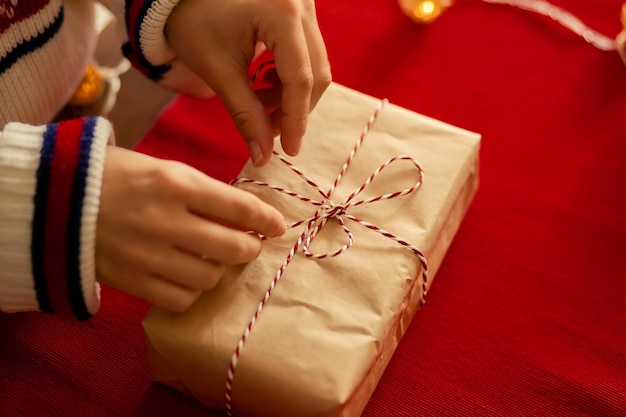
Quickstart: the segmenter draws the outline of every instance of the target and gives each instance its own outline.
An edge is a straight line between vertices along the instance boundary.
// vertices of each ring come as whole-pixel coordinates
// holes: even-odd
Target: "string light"
[[[399,0],[400,7],[406,15],[419,24],[427,24],[432,22],[437,19],[444,10],[451,4],[451,0]]]
[[[531,11],[550,18],[580,36],[587,42],[600,50],[609,51],[617,50],[626,65],[626,4],[622,7],[621,18],[624,29],[615,39],[610,38],[586,25],[578,18],[566,10],[543,0],[481,0],[487,3],[507,5],[524,10]],[[436,20],[444,10],[452,5],[452,0],[397,0],[404,14],[419,24],[428,24]]]
[[[594,30],[587,26],[578,18],[566,10],[543,0],[482,0],[488,3],[510,5],[524,10],[531,11],[549,17],[580,36],[588,42],[599,49],[607,51],[616,49],[616,41]]]
[[[86,106],[96,101],[100,96],[104,89],[104,84],[94,65],[89,65],[86,69],[82,80],[81,81],[74,94],[69,101],[68,104],[74,106]]]

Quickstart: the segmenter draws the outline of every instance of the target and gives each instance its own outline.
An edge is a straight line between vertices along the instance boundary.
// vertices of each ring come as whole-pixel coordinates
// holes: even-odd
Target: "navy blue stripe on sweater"
[[[33,220],[31,242],[31,254],[33,274],[35,287],[39,309],[49,313],[53,313],[52,306],[48,294],[47,288],[44,258],[48,192],[49,181],[51,169],[51,163],[54,156],[55,148],[56,134],[58,126],[56,123],[48,125],[44,134],[40,162],[36,175],[38,179],[35,192],[34,201],[35,206]]]
[[[133,65],[136,68],[148,78],[154,81],[159,81],[167,71],[171,70],[171,65],[166,64],[155,66],[148,61],[141,49],[141,26],[147,15],[151,7],[157,0],[125,0],[125,20],[129,41],[123,44],[122,49],[123,54]]]
[[[75,317],[80,320],[88,320],[91,316],[86,306],[81,281],[81,276],[80,267],[81,263],[80,256],[80,249],[81,227],[84,201],[87,182],[91,151],[97,119],[95,117],[85,118],[82,134],[80,140],[80,148],[78,156],[78,161],[73,181],[69,211],[69,217],[67,227],[67,261],[67,281],[69,297]]]
[[[29,39],[19,42],[13,49],[9,50],[5,57],[0,58],[0,75],[1,75],[13,66],[21,58],[44,46],[47,43],[57,34],[63,23],[64,19],[64,9],[62,5],[51,24],[40,33],[38,33]]]

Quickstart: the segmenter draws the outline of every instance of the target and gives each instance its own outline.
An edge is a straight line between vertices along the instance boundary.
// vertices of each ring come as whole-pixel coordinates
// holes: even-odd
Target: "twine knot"
[[[328,218],[337,217],[341,216],[346,213],[348,206],[340,204],[336,204],[329,199],[323,206],[325,213],[322,217]]]

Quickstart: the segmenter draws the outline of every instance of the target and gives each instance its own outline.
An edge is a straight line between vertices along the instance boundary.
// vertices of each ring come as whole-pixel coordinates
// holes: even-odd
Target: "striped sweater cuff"
[[[5,311],[41,310],[63,316],[86,320],[99,309],[99,287],[95,278],[95,245],[96,227],[107,141],[112,134],[111,124],[103,118],[84,118],[37,127],[16,123],[6,125],[0,137],[0,231],[0,308]]]
[[[169,62],[174,59],[175,53],[169,45],[165,37],[164,30],[167,19],[172,10],[177,6],[180,0],[131,0],[127,5],[125,20],[129,40],[123,47],[124,54],[133,64],[139,70],[149,78],[158,82],[170,68]]]

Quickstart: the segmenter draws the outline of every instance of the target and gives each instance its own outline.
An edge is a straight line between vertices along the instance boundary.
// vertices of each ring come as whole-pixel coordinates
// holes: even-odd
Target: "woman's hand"
[[[259,167],[270,159],[275,134],[280,132],[282,147],[287,154],[294,155],[298,153],[305,130],[308,116],[332,80],[325,46],[319,29],[313,0],[183,0],[172,12],[166,24],[166,35],[170,44],[182,61],[205,81],[223,100],[248,146],[252,162]],[[266,93],[265,98],[259,98],[251,88],[248,70],[258,42],[262,42],[274,53],[278,80],[275,90],[273,103],[268,103]],[[270,119],[268,109],[274,110]]]
[[[182,163],[162,160],[121,148],[108,147],[105,165],[96,240],[97,281],[147,300],[172,311],[184,311],[195,301],[202,291],[213,288],[222,276],[225,266],[247,262],[257,257],[261,249],[261,240],[247,230],[270,236],[282,235],[286,228],[282,215],[270,206],[251,194],[213,179]]]

